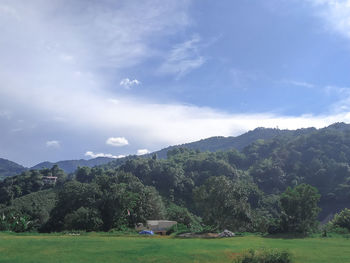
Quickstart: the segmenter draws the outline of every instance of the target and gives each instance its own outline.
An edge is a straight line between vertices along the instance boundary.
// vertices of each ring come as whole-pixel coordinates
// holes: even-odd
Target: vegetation
[[[251,249],[242,254],[242,255],[237,256],[239,257],[234,261],[237,263],[291,263],[292,261],[292,257],[290,253],[286,250],[268,249],[261,249],[257,250]]]
[[[317,205],[320,198],[317,189],[309,185],[302,184],[292,188],[288,187],[286,191],[282,194],[280,199],[281,205],[281,228],[282,232],[293,233],[306,233],[310,231],[315,230],[317,226],[317,217],[319,213],[320,209]]]
[[[233,149],[225,151],[205,152],[184,148],[173,148],[168,151],[166,159],[160,159],[155,155],[143,157],[133,157],[123,161],[114,162],[93,168],[79,167],[75,172],[68,175],[56,165],[49,169],[25,171],[18,175],[7,178],[0,183],[0,214],[9,219],[12,215],[32,222],[23,231],[55,232],[68,230],[99,231],[108,231],[133,228],[136,223],[143,223],[149,219],[168,219],[177,221],[190,231],[199,232],[208,229],[212,231],[220,231],[226,228],[235,232],[310,233],[318,227],[318,220],[347,207],[350,200],[350,128],[344,124],[336,124],[321,130],[310,129],[290,132],[274,130],[270,135],[271,140],[257,140],[240,151]],[[335,226],[343,227],[344,223],[338,214]],[[261,129],[256,131],[267,133],[272,130]],[[56,178],[54,182],[46,179]]]
[[[335,215],[333,220],[330,222],[332,227],[338,227],[348,229],[346,230],[350,231],[350,209],[345,208],[345,209],[338,214]]]
[[[4,179],[9,176],[13,176],[22,172],[26,170],[26,168],[18,164],[13,162],[6,159],[0,158],[0,182],[3,178]]]

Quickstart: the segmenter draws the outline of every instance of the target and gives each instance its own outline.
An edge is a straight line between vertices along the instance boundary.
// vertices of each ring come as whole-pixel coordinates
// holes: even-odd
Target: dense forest
[[[221,230],[226,228],[235,231],[268,232],[272,233],[289,232],[307,233],[318,228],[318,221],[329,221],[337,213],[350,205],[350,127],[342,123],[337,123],[323,129],[309,129],[290,132],[278,132],[264,140],[256,140],[240,150],[234,148],[211,152],[179,147],[168,148],[166,160],[154,155],[130,158],[121,163],[119,159],[93,168],[80,167],[73,173],[67,174],[56,165],[49,169],[25,171],[15,176],[8,177],[0,183],[0,230],[26,231],[30,230],[48,232],[70,230],[105,231],[133,228],[135,224],[150,219],[164,219],[175,220],[189,231]],[[332,222],[347,222],[348,210],[343,210]],[[346,223],[339,224],[340,227],[347,227]]]

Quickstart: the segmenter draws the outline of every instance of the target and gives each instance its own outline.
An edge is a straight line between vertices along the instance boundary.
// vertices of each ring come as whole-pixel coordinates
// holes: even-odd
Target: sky
[[[282,129],[293,129],[313,126],[319,128],[338,122],[350,122],[350,0],[252,0],[248,1],[230,0],[55,0],[0,0],[0,156],[29,167],[43,161],[54,161],[105,156],[116,158],[131,154],[144,154],[172,145],[185,143],[213,136],[235,136],[257,127],[278,127]]]

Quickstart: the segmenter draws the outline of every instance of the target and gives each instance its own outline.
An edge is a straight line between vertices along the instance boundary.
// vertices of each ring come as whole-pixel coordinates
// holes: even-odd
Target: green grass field
[[[182,239],[167,237],[124,237],[100,234],[91,234],[79,236],[57,235],[25,234],[0,233],[0,262],[8,262],[33,263],[48,262],[52,263],[59,262],[82,262],[86,263],[91,262],[134,262],[232,262],[235,254],[250,248],[280,248],[287,249],[293,254],[295,262],[304,263],[312,262],[343,263],[350,263],[350,239],[338,237],[326,238],[287,239],[275,238],[267,238],[256,236],[237,237],[228,239]]]

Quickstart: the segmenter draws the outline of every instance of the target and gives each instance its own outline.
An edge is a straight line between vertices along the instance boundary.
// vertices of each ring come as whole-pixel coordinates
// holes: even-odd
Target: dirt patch
[[[240,255],[242,254],[233,252],[228,251],[225,251],[225,256],[226,254],[227,258],[234,260],[235,259]]]

